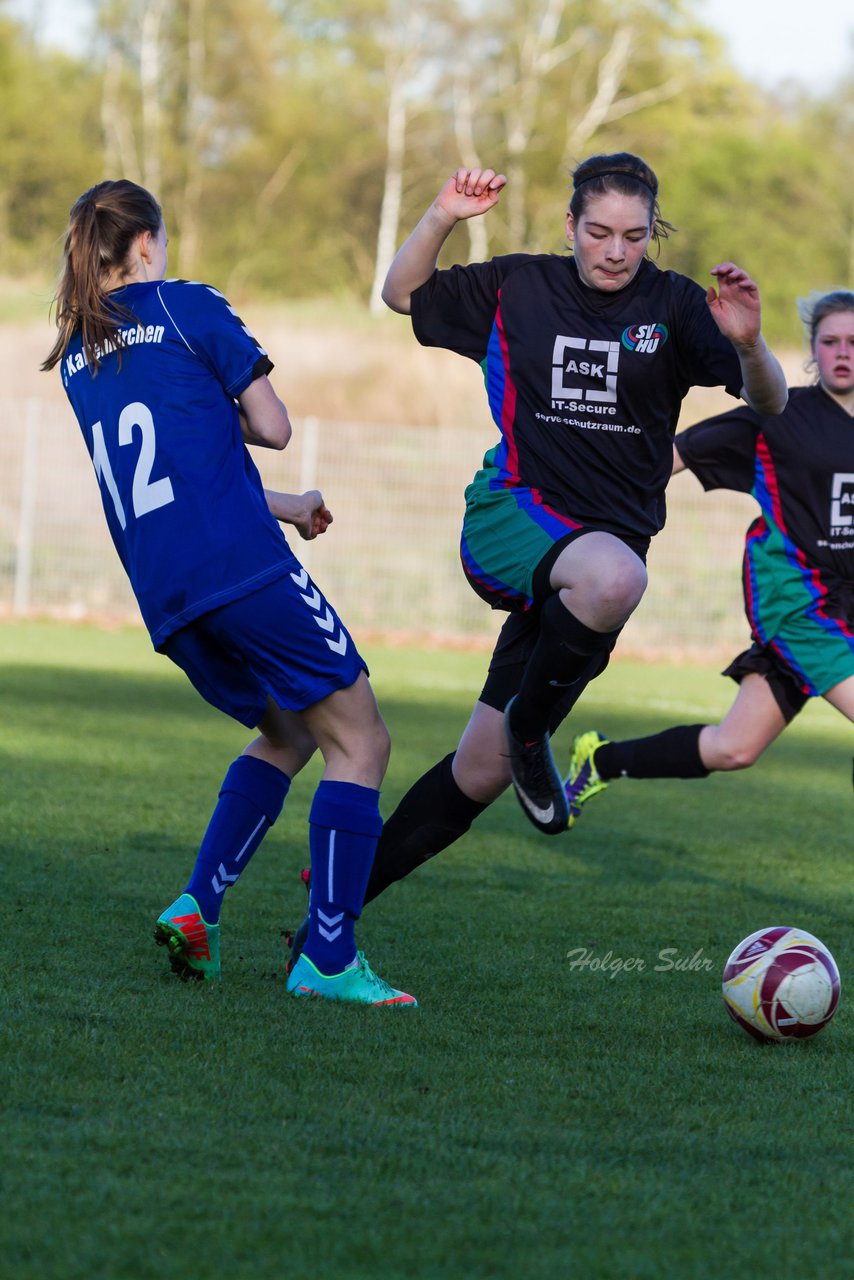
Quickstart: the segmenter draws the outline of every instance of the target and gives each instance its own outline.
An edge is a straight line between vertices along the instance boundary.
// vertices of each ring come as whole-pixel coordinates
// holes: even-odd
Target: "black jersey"
[[[750,526],[748,545],[761,533],[763,544],[776,553],[778,579],[787,564],[795,577],[808,578],[830,590],[841,584],[854,585],[854,420],[833,397],[817,386],[790,389],[787,407],[780,416],[761,416],[745,406],[697,424],[677,436],[676,446],[687,467],[696,474],[705,489],[723,488],[752,493],[760,505],[762,529]]]
[[[649,537],[662,527],[665,517],[664,491],[672,467],[672,441],[682,399],[692,385],[721,385],[738,397],[743,380],[735,349],[717,328],[707,306],[703,289],[692,280],[644,261],[629,286],[613,294],[584,286],[571,256],[516,254],[437,272],[412,295],[412,324],[419,343],[451,349],[482,364],[491,411],[502,437],[499,446],[484,459],[498,488],[531,488],[533,500],[576,520],[623,535]]]

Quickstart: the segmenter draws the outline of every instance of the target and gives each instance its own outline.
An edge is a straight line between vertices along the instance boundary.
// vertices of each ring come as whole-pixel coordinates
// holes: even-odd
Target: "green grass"
[[[618,783],[591,804],[573,834],[550,840],[528,826],[511,796],[487,810],[464,840],[365,910],[359,938],[379,972],[420,997],[417,1013],[298,1005],[284,996],[282,929],[302,917],[306,819],[317,767],[296,781],[283,817],[225,907],[221,987],[179,985],[149,938],[156,913],[182,888],[224,771],[245,740],[241,730],[205,706],[140,632],[10,623],[0,628],[0,813],[2,817],[2,1123],[0,1270],[7,1280],[147,1280],[156,1277],[349,1280],[683,1278],[764,1274],[770,1262],[811,1277],[853,1275],[850,1073],[854,1028],[846,993],[834,1023],[812,1042],[757,1046],[726,1019],[718,987],[723,963],[738,939],[764,924],[795,923],[825,938],[849,983],[853,959],[851,878],[851,725],[823,704],[813,705],[752,771],[699,783]],[[483,677],[484,655],[375,649],[367,654],[395,746],[383,800],[385,813],[422,770],[453,746]],[[716,717],[733,689],[711,669],[613,662],[575,720],[620,736]],[[570,965],[576,947],[636,966],[615,974]],[[658,953],[669,947],[683,967],[664,969]]]

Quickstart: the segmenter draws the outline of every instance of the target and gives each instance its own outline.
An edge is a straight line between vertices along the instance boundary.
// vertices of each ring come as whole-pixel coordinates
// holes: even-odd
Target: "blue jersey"
[[[129,285],[111,296],[130,316],[100,355],[101,367],[94,374],[85,360],[80,333],[73,338],[60,366],[64,385],[92,458],[110,531],[156,648],[160,649],[171,634],[208,611],[245,596],[294,568],[295,560],[265,500],[260,476],[244,445],[235,398],[273,365],[218,290],[203,284],[172,280]]]

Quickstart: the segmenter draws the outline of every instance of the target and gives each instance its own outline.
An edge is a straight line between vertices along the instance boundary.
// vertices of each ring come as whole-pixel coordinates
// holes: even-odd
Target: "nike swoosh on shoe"
[[[550,822],[554,819],[555,810],[553,801],[546,809],[540,808],[521,791],[517,789],[517,793],[523,805],[532,816],[541,822],[546,823]]]

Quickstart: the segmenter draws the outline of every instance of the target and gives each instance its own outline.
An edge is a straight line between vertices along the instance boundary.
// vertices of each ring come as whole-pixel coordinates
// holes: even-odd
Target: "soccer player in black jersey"
[[[396,255],[382,293],[391,310],[410,315],[419,342],[449,348],[481,364],[499,440],[467,490],[461,556],[470,584],[490,605],[510,612],[494,651],[486,683],[456,750],[415,783],[384,827],[367,892],[366,901],[456,840],[512,782],[527,816],[540,829],[553,834],[568,827],[569,809],[548,741],[590,680],[603,671],[620,631],[645,592],[647,543],[665,522],[664,492],[672,464],[672,441],[682,400],[692,385],[723,385],[762,412],[777,413],[786,405],[785,377],[761,336],[759,290],[748,274],[729,261],[712,268],[717,287],[706,290],[685,276],[661,271],[645,255],[669,230],[659,213],[657,177],[641,158],[624,153],[591,157],[576,168],[566,225],[573,255],[515,254],[437,271],[437,255],[457,222],[493,209],[507,180],[492,169],[455,171]]]
[[[720,724],[678,726],[642,739],[610,743],[593,729],[576,737],[567,788],[572,826],[584,803],[616,777],[703,777],[714,771],[742,769],[751,766],[813,696],[821,696],[854,722],[854,292],[839,289],[801,304],[817,378],[815,385],[790,390],[788,405],[779,417],[767,417],[743,407],[694,425],[676,438],[673,471],[692,470],[706,489],[725,488],[752,493],[762,509],[747,531],[743,567],[744,600],[753,643],[724,672],[739,684],[735,700]]]
[[[683,276],[661,271],[645,257],[648,246],[669,230],[659,215],[656,175],[639,157],[623,154],[592,157],[576,168],[566,225],[573,256],[516,254],[445,271],[436,270],[438,253],[457,221],[489,211],[497,202],[506,179],[492,170],[459,170],[449,179],[394,259],[382,294],[390,308],[410,315],[419,342],[450,348],[483,364],[491,412],[501,437],[468,489],[461,548],[463,567],[473,588],[494,607],[512,612],[499,640],[489,678],[451,765],[444,768],[453,807],[490,804],[512,780],[527,815],[542,831],[565,830],[569,816],[560,778],[551,757],[549,735],[591,679],[602,670],[623,626],[643,595],[646,584],[645,554],[650,539],[664,524],[664,490],[671,468],[673,435],[682,399],[691,385],[723,385],[765,413],[779,412],[786,403],[785,379],[761,337],[759,292],[748,275],[730,262],[712,268],[718,287],[707,291]],[[429,804],[431,823],[445,806]]]

